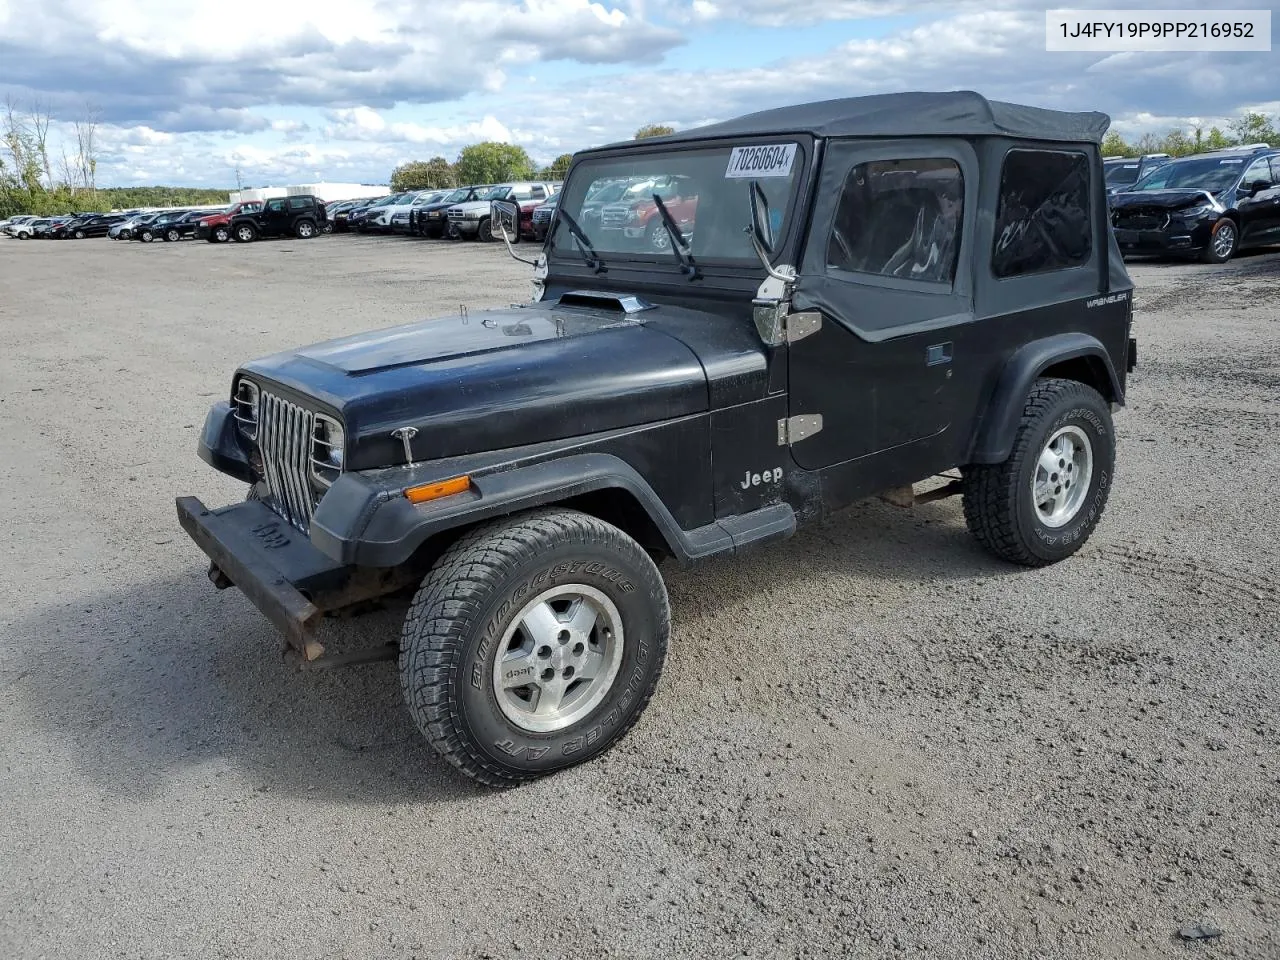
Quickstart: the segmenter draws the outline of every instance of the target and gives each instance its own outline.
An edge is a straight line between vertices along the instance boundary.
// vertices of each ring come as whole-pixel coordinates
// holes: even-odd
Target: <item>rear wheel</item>
[[[251,224],[245,223],[236,226],[233,231],[236,241],[245,243],[254,241],[257,236],[257,232]]]
[[[303,239],[309,239],[315,236],[316,232],[316,228],[313,221],[304,219],[297,222],[295,226],[295,233],[298,238]]]
[[[596,757],[624,735],[637,720],[658,682],[670,632],[666,590],[650,556],[623,531],[588,515],[572,510],[543,510],[507,518],[476,529],[451,546],[425,578],[405,622],[399,663],[403,690],[413,721],[435,749],[468,777],[491,786],[509,785],[541,776]]]
[[[1233,257],[1238,245],[1238,229],[1234,221],[1228,217],[1222,217],[1214,226],[1208,244],[1202,254],[1202,261],[1209,263],[1225,263]]]
[[[1026,401],[1010,455],[1002,464],[968,466],[964,472],[963,506],[967,525],[977,540],[997,557],[1026,566],[1042,566],[1067,558],[1084,544],[1101,518],[1109,493],[1115,460],[1115,438],[1109,406],[1095,389],[1075,381],[1045,378],[1036,382]]]

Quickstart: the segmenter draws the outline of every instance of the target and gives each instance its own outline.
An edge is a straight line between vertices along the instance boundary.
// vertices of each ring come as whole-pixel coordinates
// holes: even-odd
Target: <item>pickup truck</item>
[[[457,238],[474,238],[484,241],[491,241],[494,237],[491,227],[490,206],[493,201],[513,201],[520,205],[521,232],[532,233],[531,217],[533,209],[542,203],[554,193],[553,187],[545,183],[516,182],[496,185],[479,195],[473,201],[456,204],[446,210],[451,235]]]

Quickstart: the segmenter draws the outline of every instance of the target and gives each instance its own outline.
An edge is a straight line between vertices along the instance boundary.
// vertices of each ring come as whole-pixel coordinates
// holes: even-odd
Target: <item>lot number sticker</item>
[[[742,146],[733,148],[725,175],[726,178],[768,178],[785,177],[790,174],[798,144],[787,144]]]

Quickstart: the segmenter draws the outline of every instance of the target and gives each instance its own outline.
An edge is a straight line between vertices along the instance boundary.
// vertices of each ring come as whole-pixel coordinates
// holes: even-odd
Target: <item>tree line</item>
[[[1173,128],[1162,135],[1149,132],[1132,142],[1127,141],[1116,131],[1108,132],[1102,144],[1102,155],[1132,157],[1155,153],[1164,153],[1174,157],[1186,156],[1202,152],[1256,143],[1266,143],[1272,146],[1280,145],[1280,135],[1276,128],[1276,122],[1264,114],[1250,112],[1233,122],[1226,132],[1216,126],[1210,128],[1196,127],[1189,133],[1183,128]]]
[[[539,168],[523,148],[515,145],[490,141],[464,147],[452,163],[441,155],[425,161],[411,161],[396,167],[390,177],[390,187],[397,192],[415,190],[442,189],[479,184],[526,180],[549,181],[563,181],[572,161],[572,154],[562,154],[549,165]],[[636,131],[635,139],[667,135],[675,131],[669,126],[649,124]]]

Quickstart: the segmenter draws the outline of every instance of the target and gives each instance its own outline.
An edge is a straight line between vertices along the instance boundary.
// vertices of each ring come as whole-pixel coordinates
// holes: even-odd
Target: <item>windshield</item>
[[[480,190],[477,194],[475,199],[478,201],[487,201],[505,199],[510,191],[511,187],[499,185]]]
[[[579,224],[593,248],[607,264],[620,259],[654,259],[673,264],[672,241],[685,246],[694,259],[736,260],[759,263],[745,229],[751,220],[748,186],[755,178],[767,199],[774,236],[779,243],[784,235],[804,157],[798,143],[778,141],[766,144],[674,149],[657,153],[632,150],[583,161],[559,196],[559,206]],[[569,229],[559,228],[554,231],[554,253],[578,259],[577,242]],[[675,223],[677,235],[674,239],[655,195]]]
[[[465,201],[470,194],[471,188],[465,187],[456,189],[447,195],[441,202],[456,203]]]
[[[1148,191],[1172,189],[1197,189],[1215,193],[1231,188],[1240,175],[1248,158],[1240,157],[1224,157],[1181,160],[1166,164],[1151,172],[1133,187],[1132,191]]]

